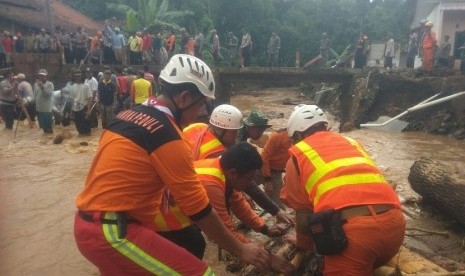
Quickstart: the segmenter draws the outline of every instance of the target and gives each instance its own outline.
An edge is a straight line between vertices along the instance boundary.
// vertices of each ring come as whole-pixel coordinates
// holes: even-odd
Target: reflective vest
[[[292,157],[296,160],[300,173],[300,181],[304,185],[315,212],[331,209],[339,209],[350,206],[373,204],[393,204],[400,209],[400,204],[397,195],[387,182],[372,160],[360,144],[353,139],[328,131],[324,131],[313,134],[291,147],[289,151]]]
[[[188,218],[172,200],[169,194],[169,190],[166,189],[163,196],[160,211],[155,218],[156,231],[161,232],[179,230],[184,228],[192,224],[191,220]],[[200,181],[203,182],[211,182],[217,184],[224,190],[225,188],[225,177],[221,168],[218,157],[211,159],[206,159],[197,161],[194,163],[196,172]]]
[[[155,217],[155,230],[158,232],[173,231],[182,229],[191,225],[192,223],[188,216],[184,214],[181,210],[175,203],[170,194],[169,189],[165,189],[160,206],[160,211]]]
[[[194,154],[194,160],[200,160],[208,158],[216,157],[223,152],[226,148],[221,142],[213,133],[209,128],[207,124],[201,123],[195,123],[188,126],[183,130],[184,136],[189,143],[191,147]]]
[[[437,43],[436,36],[436,35],[434,32],[430,31],[430,34],[427,33],[424,35],[422,47],[424,49],[430,49],[435,47]]]
[[[195,170],[199,179],[203,183],[207,183],[205,182],[213,183],[217,184],[224,192],[226,185],[226,179],[220,164],[219,158],[209,159],[199,160],[194,162]]]

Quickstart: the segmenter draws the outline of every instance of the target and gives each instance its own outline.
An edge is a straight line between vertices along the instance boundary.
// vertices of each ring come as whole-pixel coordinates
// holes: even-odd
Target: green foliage
[[[221,44],[225,47],[226,41],[226,34],[231,31],[238,37],[240,44],[243,29],[247,27],[251,34],[253,42],[253,62],[255,66],[265,65],[266,59],[266,49],[272,31],[276,31],[281,40],[281,48],[279,58],[279,66],[294,66],[296,51],[300,51],[301,60],[302,64],[319,54],[320,38],[322,32],[327,32],[330,40],[330,46],[337,54],[345,51],[348,44],[354,45],[360,31],[365,31],[372,42],[382,40],[388,32],[392,33],[396,42],[406,43],[410,26],[417,0],[233,0],[197,0],[193,1],[179,0],[61,0],[95,19],[100,20],[115,16],[121,21],[126,21],[126,27],[127,31],[133,32],[144,27],[171,29],[176,30],[183,26],[190,34],[195,34],[198,29],[207,35],[212,28],[217,29]],[[208,47],[209,40],[205,39]]]

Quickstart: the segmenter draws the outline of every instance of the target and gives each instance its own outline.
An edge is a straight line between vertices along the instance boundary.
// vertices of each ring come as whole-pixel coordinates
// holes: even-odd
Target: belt
[[[84,220],[90,222],[99,222],[103,224],[113,224],[117,225],[118,223],[117,219],[107,219],[105,218],[105,214],[111,212],[91,212],[79,211],[79,216]],[[126,220],[127,223],[138,223],[138,221],[130,217],[129,216]],[[112,212],[115,214],[120,215],[121,213]]]
[[[395,208],[395,206],[391,204],[376,204],[374,205],[365,205],[349,207],[341,210],[341,219],[345,219],[357,216],[364,216],[373,215],[369,207],[371,206],[375,214],[380,214],[388,211]]]

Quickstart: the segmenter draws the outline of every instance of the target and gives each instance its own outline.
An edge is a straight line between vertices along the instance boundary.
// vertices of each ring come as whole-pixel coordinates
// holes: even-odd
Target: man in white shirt
[[[385,47],[383,55],[384,61],[384,67],[389,71],[392,69],[393,65],[393,59],[395,56],[395,44],[391,34],[389,34],[386,36],[386,40]]]
[[[97,79],[93,76],[93,72],[91,68],[86,68],[85,72],[86,78],[84,82],[85,84],[89,85],[90,89],[92,93],[92,104],[93,104],[98,101],[98,95],[97,97],[98,89],[98,83]],[[98,126],[98,117],[97,115],[99,111],[98,110],[98,104],[96,104],[94,109],[92,109],[89,118],[91,128],[99,127]]]
[[[76,70],[73,75],[75,83],[73,85],[71,91],[71,96],[73,99],[73,104],[72,108],[75,124],[79,135],[90,135],[91,133],[90,121],[88,120],[93,104],[92,98],[93,98],[90,86],[83,81],[82,73],[78,70]]]

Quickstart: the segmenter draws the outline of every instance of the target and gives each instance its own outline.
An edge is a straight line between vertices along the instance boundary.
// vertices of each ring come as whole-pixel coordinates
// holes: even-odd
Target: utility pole
[[[48,28],[51,33],[53,33],[55,29],[54,26],[54,18],[52,9],[51,5],[51,1],[53,0],[45,0],[45,11],[47,19]]]

